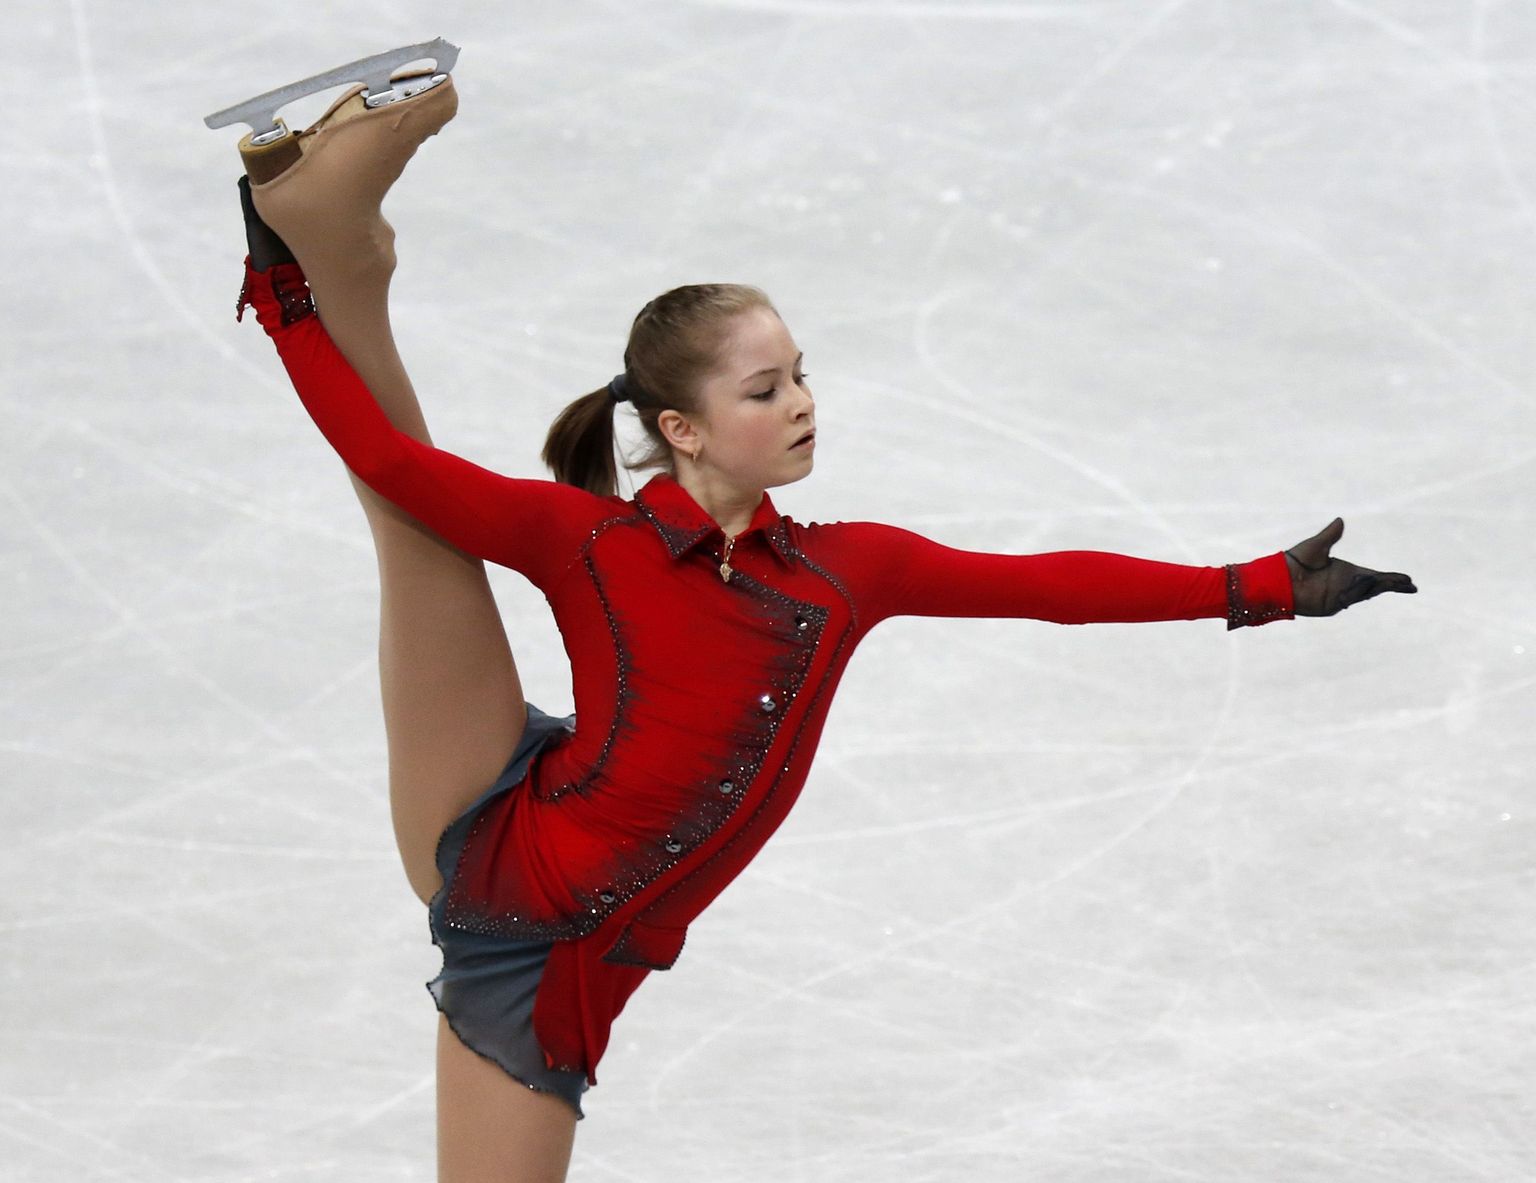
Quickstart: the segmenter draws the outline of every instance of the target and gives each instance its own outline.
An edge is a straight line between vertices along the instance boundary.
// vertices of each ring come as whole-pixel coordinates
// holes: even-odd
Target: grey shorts
[[[521,783],[535,754],[552,739],[574,726],[574,717],[555,718],[529,705],[526,729],[512,757],[495,783],[445,830],[439,841],[436,860],[445,883],[428,908],[431,936],[443,954],[443,971],[427,985],[440,1011],[461,1042],[533,1090],[555,1094],[570,1104],[579,1119],[584,1116],[579,1100],[588,1086],[584,1073],[550,1070],[532,1029],[533,1003],[552,943],[519,940],[462,931],[449,926],[444,915],[449,883],[476,814],[490,801]]]

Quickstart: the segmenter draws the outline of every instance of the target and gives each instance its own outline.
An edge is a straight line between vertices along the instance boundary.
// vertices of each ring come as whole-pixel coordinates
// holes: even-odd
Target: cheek
[[[777,441],[780,429],[770,416],[760,413],[753,413],[740,416],[732,426],[732,439],[734,444],[745,452],[754,453]]]

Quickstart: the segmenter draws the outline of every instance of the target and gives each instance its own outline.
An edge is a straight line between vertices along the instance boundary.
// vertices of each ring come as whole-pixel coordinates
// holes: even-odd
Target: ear
[[[696,450],[699,437],[693,425],[684,414],[673,409],[666,409],[659,414],[656,421],[657,427],[663,438],[672,448],[689,453]]]

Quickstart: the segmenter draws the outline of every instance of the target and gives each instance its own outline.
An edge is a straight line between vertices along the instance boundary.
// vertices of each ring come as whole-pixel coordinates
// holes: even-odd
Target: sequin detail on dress
[[[677,870],[692,874],[684,865],[750,802],[755,814],[765,793],[771,795],[783,772],[763,768],[787,719],[802,727],[807,717],[796,705],[828,620],[828,608],[778,591],[739,567],[728,584],[718,580],[707,551],[690,552],[703,535],[678,529],[667,548],[678,547],[676,561],[712,591],[673,624],[667,639],[647,632],[643,654],[630,652],[624,615],[636,587],[608,586],[614,558],[584,557],[585,583],[602,609],[616,663],[615,700],[607,737],[579,781],[552,790],[533,779],[526,808],[545,811],[551,823],[609,830],[601,859],[567,858],[559,841],[533,857],[550,865],[531,871],[503,863],[499,895],[456,890],[449,899],[448,918],[455,928],[528,940],[573,940],[590,935],[658,880]],[[739,700],[717,703],[715,756],[698,747],[682,765],[700,768],[671,781],[627,778],[620,784],[605,774],[614,750],[667,717],[672,695],[707,692],[709,671],[725,652],[743,673]],[[607,960],[649,968],[667,968],[682,947],[683,928],[640,923],[635,932],[617,933]],[[489,811],[477,821],[465,848],[466,860],[496,846],[506,815]],[[538,875],[550,873],[564,885],[563,903],[543,892]],[[691,643],[702,611],[716,640],[702,647]],[[620,551],[645,541],[620,529],[607,534]],[[647,700],[635,697],[636,661],[646,665]],[[666,538],[668,525],[648,515],[643,534]],[[786,532],[780,532],[778,559],[796,557]],[[497,909],[492,898],[514,903],[512,909]]]
[[[777,645],[769,668],[768,689],[744,704],[736,724],[727,731],[733,738],[731,754],[722,766],[698,782],[692,794],[695,810],[671,829],[662,846],[678,862],[722,829],[748,799],[757,800],[746,822],[736,827],[732,838],[693,869],[678,885],[689,883],[699,869],[715,862],[743,833],[752,831],[753,820],[771,805],[787,765],[766,771],[763,766],[805,683],[828,620],[828,608],[789,596],[737,570],[729,585],[755,602]],[[602,960],[654,969],[670,969],[682,947],[683,927],[648,924],[649,907],[624,932]],[[798,710],[797,731],[789,752],[798,747],[798,736],[811,712]],[[658,904],[673,893],[669,890],[657,899]],[[666,937],[676,933],[675,946]],[[765,776],[770,779],[765,786],[758,783]]]
[[[1291,609],[1277,603],[1251,600],[1244,586],[1239,564],[1230,564],[1225,567],[1227,596],[1227,625],[1228,631],[1243,627],[1255,627],[1280,619],[1289,619],[1293,614]]]
[[[672,557],[677,558],[713,531],[710,526],[702,526],[690,530],[683,526],[663,520],[655,509],[641,500],[637,500],[636,505],[656,530]]]
[[[599,775],[608,762],[625,716],[630,696],[630,676],[632,662],[617,622],[613,606],[604,590],[589,553],[583,561],[595,592],[602,607],[614,648],[616,667],[616,691],[612,723],[597,758],[581,779],[544,792],[539,799],[553,802],[569,792],[583,792]]]

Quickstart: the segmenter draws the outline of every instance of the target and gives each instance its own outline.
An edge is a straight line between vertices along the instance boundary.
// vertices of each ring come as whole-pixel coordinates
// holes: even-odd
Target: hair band
[[[622,373],[615,376],[609,383],[607,387],[610,401],[616,403],[630,401],[630,397],[626,375]]]

